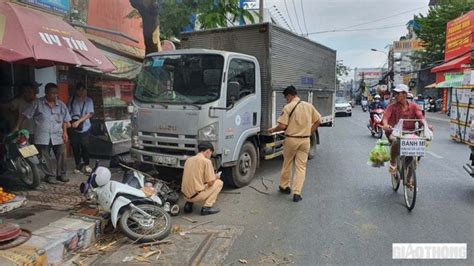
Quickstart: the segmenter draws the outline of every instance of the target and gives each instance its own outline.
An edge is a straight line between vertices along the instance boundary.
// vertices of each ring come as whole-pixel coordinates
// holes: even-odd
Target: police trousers
[[[288,137],[284,139],[283,154],[284,159],[281,174],[280,181],[280,185],[282,188],[286,188],[290,186],[290,180],[293,175],[293,167],[294,169],[294,177],[292,189],[294,194],[300,195],[304,184],[306,172],[306,166],[310,149],[310,138],[296,138]]]

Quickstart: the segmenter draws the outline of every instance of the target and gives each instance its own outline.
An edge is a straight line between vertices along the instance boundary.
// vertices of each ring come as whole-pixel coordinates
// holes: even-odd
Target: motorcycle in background
[[[367,112],[368,108],[368,103],[367,99],[362,99],[361,101],[361,105],[363,112]]]
[[[0,159],[0,173],[3,174],[8,172],[19,178],[29,189],[34,189],[40,184],[40,160],[38,156],[39,152],[34,145],[29,143],[29,133],[27,129],[22,129],[6,136],[1,144],[2,149]]]
[[[383,117],[384,110],[380,108],[376,108],[378,109],[371,110],[370,114],[371,118],[369,118],[369,122],[367,126],[370,131],[372,136],[380,139],[383,135],[382,121]]]
[[[96,201],[100,209],[110,214],[111,221],[114,228],[118,228],[129,238],[138,242],[149,242],[163,239],[169,235],[171,230],[171,216],[162,208],[163,204],[162,200],[157,195],[155,189],[149,183],[145,183],[144,175],[137,173],[130,176],[125,180],[128,183],[122,183],[117,181],[111,180],[111,173],[108,168],[99,166],[97,162],[86,183],[80,184],[80,192],[92,201]]]

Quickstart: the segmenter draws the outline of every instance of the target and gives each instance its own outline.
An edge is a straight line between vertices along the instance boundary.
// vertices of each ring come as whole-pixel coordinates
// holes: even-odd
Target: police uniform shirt
[[[286,131],[286,135],[291,136],[297,136],[302,137],[311,135],[311,128],[313,124],[320,120],[321,116],[319,112],[315,108],[312,104],[311,104],[302,100],[298,106],[295,105],[301,100],[296,96],[292,101],[284,106],[281,116],[278,118],[278,122],[287,126]],[[296,107],[290,119],[289,115],[296,106]]]
[[[197,193],[202,191],[206,189],[206,183],[213,181],[216,179],[213,166],[211,160],[207,159],[203,154],[199,153],[198,154],[186,160],[183,173],[181,190],[184,195],[188,198],[192,197]]]

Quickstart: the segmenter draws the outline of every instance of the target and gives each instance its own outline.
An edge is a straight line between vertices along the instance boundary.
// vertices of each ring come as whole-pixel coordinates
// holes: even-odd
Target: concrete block
[[[84,231],[84,238],[82,239],[83,243],[79,243],[80,248],[86,248],[90,246],[96,239],[95,234],[95,230],[96,224],[93,222],[88,222],[80,219],[74,218],[70,218],[66,217],[49,224],[49,227],[59,228],[66,231],[75,231],[80,232]]]

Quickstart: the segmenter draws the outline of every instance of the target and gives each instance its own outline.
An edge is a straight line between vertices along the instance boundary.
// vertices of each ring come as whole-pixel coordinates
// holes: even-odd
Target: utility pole
[[[264,0],[259,0],[259,23],[263,23],[264,9]]]

